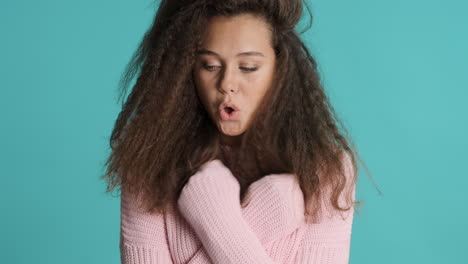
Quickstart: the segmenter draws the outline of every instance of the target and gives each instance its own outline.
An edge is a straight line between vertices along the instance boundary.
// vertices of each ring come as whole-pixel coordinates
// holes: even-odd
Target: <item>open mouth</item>
[[[232,120],[239,120],[239,115],[241,111],[236,105],[232,103],[224,102],[219,106],[218,113],[220,118],[225,121]]]
[[[221,119],[226,121],[229,120],[238,120],[239,116],[239,111],[236,106],[221,106],[219,110],[219,115]]]
[[[226,107],[224,108],[227,113],[230,114],[235,110],[231,107]]]

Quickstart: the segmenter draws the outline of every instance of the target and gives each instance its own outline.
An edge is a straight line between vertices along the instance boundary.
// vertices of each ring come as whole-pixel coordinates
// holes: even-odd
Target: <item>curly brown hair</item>
[[[149,211],[164,212],[167,205],[176,201],[185,183],[204,163],[217,158],[223,160],[241,184],[241,201],[244,197],[249,185],[264,176],[277,173],[292,173],[297,175],[307,206],[306,215],[316,217],[323,207],[319,201],[324,197],[337,211],[346,211],[361,203],[353,199],[357,175],[356,160],[359,156],[343,124],[338,118],[321,85],[316,62],[301,39],[295,28],[302,14],[302,0],[162,0],[152,24],[125,69],[120,84],[120,99],[124,97],[133,78],[138,77],[122,107],[114,126],[110,140],[111,152],[105,164],[107,171],[101,178],[106,179],[108,193],[118,186],[137,194]],[[231,16],[249,13],[267,21],[272,33],[271,41],[277,57],[273,86],[264,97],[254,116],[251,126],[243,133],[240,154],[234,162],[226,162],[220,148],[219,133],[201,103],[191,74],[201,42],[201,35],[212,17],[217,15]],[[346,162],[350,162],[353,169],[352,173],[346,171]],[[343,193],[346,206],[342,207],[339,196]],[[330,197],[325,196],[330,189]]]

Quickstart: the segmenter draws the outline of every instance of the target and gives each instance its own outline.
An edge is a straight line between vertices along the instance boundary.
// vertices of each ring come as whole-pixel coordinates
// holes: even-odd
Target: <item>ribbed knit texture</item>
[[[173,204],[165,215],[148,213],[136,207],[136,198],[122,189],[121,200],[121,227],[120,246],[121,260],[123,264],[164,263],[190,264],[213,263],[227,264],[232,263],[296,263],[341,264],[348,263],[353,219],[353,210],[349,211],[343,221],[339,213],[330,216],[325,213],[318,223],[305,223],[304,218],[304,204],[302,192],[293,174],[276,174],[266,176],[250,185],[245,203],[240,205],[239,196],[239,184],[230,171],[218,160],[214,160],[204,165],[185,185],[177,204]],[[348,158],[345,162],[348,175],[352,172]]]

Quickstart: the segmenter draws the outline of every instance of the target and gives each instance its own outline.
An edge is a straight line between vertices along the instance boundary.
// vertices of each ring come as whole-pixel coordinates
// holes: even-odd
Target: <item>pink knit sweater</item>
[[[304,203],[301,190],[293,174],[274,174],[263,177],[249,186],[245,203],[241,204],[239,200],[239,183],[221,161],[213,160],[204,165],[197,173],[193,175],[185,186],[179,199],[166,214],[150,214],[136,207],[136,199],[122,189],[121,198],[121,214],[120,247],[121,260],[123,264],[186,263],[194,264],[203,263],[294,263],[341,264],[348,263],[354,210],[344,213],[345,219],[337,212],[332,215],[324,214],[318,223],[305,222],[304,217]],[[348,176],[352,173],[349,157],[345,162]],[[353,185],[353,199],[356,190]]]

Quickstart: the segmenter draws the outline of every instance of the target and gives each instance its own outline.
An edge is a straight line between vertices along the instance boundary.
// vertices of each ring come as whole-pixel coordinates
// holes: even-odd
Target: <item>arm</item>
[[[250,185],[246,194],[245,202],[242,206],[242,214],[254,231],[264,246],[280,237],[293,232],[304,221],[303,214],[292,214],[288,212],[296,204],[295,200],[301,199],[302,193],[294,180],[293,175],[287,174],[283,175],[268,175]],[[137,207],[136,197],[122,189],[121,200],[120,251],[122,264],[165,263],[172,263],[171,257],[168,246],[165,222],[165,216],[158,214],[150,214]],[[197,237],[191,232],[182,232],[180,240],[192,245],[199,245],[198,250],[194,252],[189,263],[212,263],[204,248]],[[293,210],[303,212],[303,204],[299,203]],[[289,193],[294,195],[284,196]]]
[[[280,239],[287,239],[298,235],[297,231],[304,223],[304,211],[303,194],[293,174],[271,174],[260,179],[250,185],[247,191],[245,200],[242,205],[242,215],[257,236],[263,247],[268,251],[273,247],[277,247]],[[212,263],[204,247],[200,247],[187,264]],[[190,234],[186,234],[183,241],[190,241],[194,244],[200,243],[197,239]],[[286,260],[279,256],[273,255],[274,261],[282,263]],[[297,247],[298,242],[288,243],[288,248],[292,249]]]
[[[166,235],[164,218],[163,214],[151,214],[146,212],[142,209],[138,208],[135,198],[122,188],[121,197],[121,209],[120,240],[120,247],[121,263],[126,264],[165,263],[173,263],[169,251]]]
[[[298,250],[294,263],[315,263],[319,264],[323,263],[334,264],[347,264],[349,260],[352,227],[354,211],[352,207],[350,211],[342,212],[342,217],[339,211],[332,209],[332,216],[328,211],[313,223],[309,222],[304,226],[305,230],[304,235]],[[346,171],[347,183],[351,183],[351,176],[353,176],[352,164],[348,156],[344,162]],[[322,201],[322,206],[329,206],[329,191]],[[347,185],[352,188],[352,195],[354,201],[355,195],[356,185]],[[343,197],[341,196],[339,202],[341,206],[345,205]]]
[[[319,264],[323,263],[332,264],[347,264],[349,260],[350,247],[353,216],[352,212],[344,221],[340,217],[329,219],[320,223],[314,224],[307,224],[305,228],[305,232],[297,253],[296,258],[294,263],[301,264],[315,263]]]
[[[256,185],[276,190],[283,188],[282,196],[266,196],[258,203],[258,199],[263,196],[258,191],[249,193],[244,211],[239,202],[239,184],[229,170],[218,159],[210,162],[196,174],[192,176],[184,188],[178,202],[179,209],[184,217],[190,224],[203,244],[202,251],[197,253],[195,259],[209,256],[214,263],[274,263],[265,251],[264,246],[276,238],[296,229],[303,220],[303,205],[302,192],[297,192],[294,188],[298,184],[283,184],[287,181],[294,183],[294,177],[284,177],[284,175],[273,175]],[[288,205],[280,210],[276,210],[268,205],[283,204],[282,200],[291,201]],[[262,209],[266,210],[267,214],[262,214]],[[271,218],[271,213],[278,215]],[[207,263],[198,260],[197,263]]]

